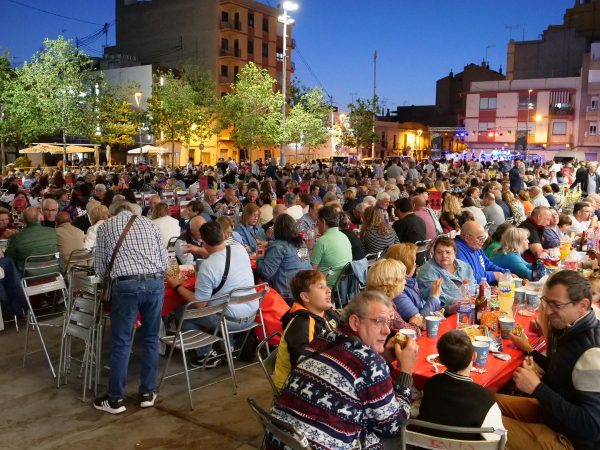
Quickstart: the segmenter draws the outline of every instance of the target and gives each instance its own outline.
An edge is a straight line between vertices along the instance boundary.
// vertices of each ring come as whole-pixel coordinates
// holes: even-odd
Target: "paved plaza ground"
[[[76,373],[71,375],[68,384],[57,389],[42,351],[29,356],[26,367],[22,368],[22,355],[25,335],[23,323],[19,334],[12,323],[7,323],[7,330],[0,332],[2,369],[0,373],[0,408],[3,412],[0,424],[0,450],[25,449],[105,450],[114,449],[133,450],[168,449],[214,449],[225,450],[258,448],[262,437],[262,432],[245,399],[253,396],[262,406],[269,406],[271,399],[271,390],[258,364],[237,372],[239,386],[237,395],[233,395],[231,380],[227,380],[193,392],[196,410],[190,410],[184,376],[167,380],[160,393],[155,408],[141,409],[136,399],[140,348],[138,341],[134,346],[125,401],[127,409],[125,413],[115,416],[95,410],[91,403],[93,392],[86,403],[81,401],[82,384]],[[45,328],[44,332],[53,359],[57,362],[60,348],[60,330]],[[226,365],[219,368],[207,370],[205,374],[196,371],[192,377],[198,385],[210,378],[227,374]],[[37,335],[29,335],[34,349],[41,349]],[[160,358],[160,370],[165,366],[166,358]],[[101,381],[106,384],[106,370]],[[100,386],[100,392],[104,392],[105,386]],[[104,365],[108,362],[105,351]],[[176,367],[183,367],[178,361]]]

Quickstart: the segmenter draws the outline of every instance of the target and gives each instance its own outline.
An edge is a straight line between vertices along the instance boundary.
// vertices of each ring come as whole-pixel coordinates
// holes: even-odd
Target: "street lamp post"
[[[286,97],[287,93],[287,26],[293,24],[294,20],[288,14],[288,12],[292,12],[298,9],[298,4],[292,1],[284,1],[282,4],[283,14],[279,16],[278,21],[283,24],[283,58],[282,89],[283,100],[282,113],[282,135],[280,163],[283,167],[286,163],[285,152],[285,148],[286,144],[285,139],[286,111],[287,101]]]
[[[530,115],[531,111],[533,108],[533,106],[531,102],[531,95],[533,91],[534,90],[530,89],[528,91],[527,113],[526,131],[525,140],[525,149],[524,154],[525,158],[525,164],[527,161],[528,152],[529,134],[529,129]]]
[[[141,161],[144,161],[143,150],[143,143],[142,130],[144,126],[143,122],[142,124],[138,130],[139,134],[140,148],[140,157]],[[137,107],[139,108],[141,113],[141,101],[143,94],[142,92],[136,92],[134,95]]]

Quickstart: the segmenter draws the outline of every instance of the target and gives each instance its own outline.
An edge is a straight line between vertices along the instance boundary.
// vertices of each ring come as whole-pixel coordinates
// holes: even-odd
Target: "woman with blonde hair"
[[[523,204],[515,198],[514,194],[510,191],[506,191],[502,193],[502,198],[508,205],[511,211],[514,221],[514,225],[517,226],[521,224],[527,218]]]
[[[99,205],[94,207],[90,212],[90,222],[93,224],[87,230],[84,242],[84,248],[88,250],[93,248],[96,246],[97,230],[102,223],[109,218],[109,212],[107,207],[99,204]]]
[[[460,221],[459,219],[463,214],[461,205],[459,200],[456,196],[449,193],[445,197],[442,203],[442,211],[440,217],[440,223],[445,234],[453,231],[460,231]]]
[[[433,312],[441,309],[441,303],[440,299],[442,279],[441,278],[433,282],[428,299],[423,297],[414,276],[417,266],[416,262],[417,252],[417,246],[413,243],[401,243],[393,245],[389,248],[384,257],[389,259],[393,259],[401,262],[405,267],[406,273],[404,290],[393,300],[396,308],[404,320],[421,327],[425,326],[423,318],[429,315]]]
[[[393,259],[380,259],[372,265],[367,274],[366,285],[366,290],[369,291],[373,290],[382,293],[394,301],[395,317],[395,321],[394,328],[400,329],[405,328],[410,328],[416,330],[420,327],[408,323],[402,318],[395,305],[395,299],[401,294],[404,289],[405,281],[406,269],[402,263]]]
[[[365,209],[363,221],[360,233],[360,237],[363,242],[366,253],[379,253],[395,243],[399,242],[397,234],[390,225],[386,223],[384,214],[381,208],[376,206],[372,206]]]
[[[531,263],[527,263],[521,255],[525,251],[529,248],[529,231],[523,228],[511,227],[506,230],[503,234],[500,241],[500,248],[491,256],[490,260],[498,266],[509,270],[521,278],[532,280],[533,276],[533,267]]]

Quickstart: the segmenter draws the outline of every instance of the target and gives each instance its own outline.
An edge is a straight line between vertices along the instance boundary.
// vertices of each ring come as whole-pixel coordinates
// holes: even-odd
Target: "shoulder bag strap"
[[[226,256],[225,267],[222,279],[220,283],[217,287],[212,290],[212,294],[210,295],[214,295],[219,291],[220,291],[226,282],[227,281],[230,265],[231,253],[231,249],[229,245],[227,245],[226,248]]]
[[[132,215],[132,216],[127,223],[118,240],[113,251],[106,273],[106,276],[110,276],[113,267],[115,262],[116,257],[125,237],[129,231],[137,217],[136,215]]]

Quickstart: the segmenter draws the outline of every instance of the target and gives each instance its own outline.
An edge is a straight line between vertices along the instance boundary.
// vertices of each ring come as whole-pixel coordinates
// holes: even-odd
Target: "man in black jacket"
[[[497,400],[503,413],[503,421],[508,431],[508,448],[512,450],[553,449],[597,450],[600,446],[600,323],[591,307],[591,283],[575,271],[565,270],[554,274],[547,281],[542,302],[549,323],[547,356],[535,351],[526,338],[511,334],[511,338],[518,347],[532,356],[534,365],[530,359],[514,372],[514,380],[517,388],[532,398],[498,395]],[[543,370],[544,374],[540,379],[538,367]]]
[[[577,172],[575,182],[571,185],[571,189],[580,184],[583,196],[600,193],[600,176],[596,172],[597,166],[597,162],[588,162],[587,167],[587,171],[579,170]]]

